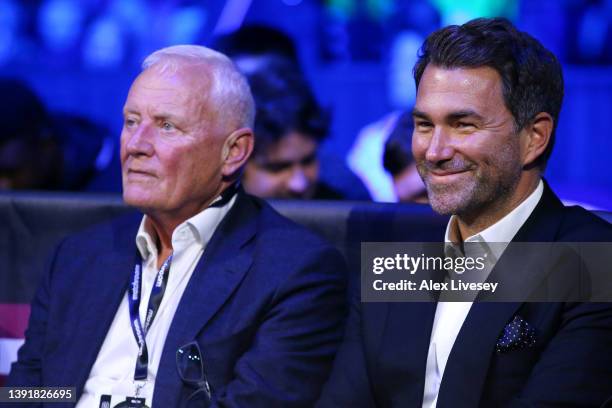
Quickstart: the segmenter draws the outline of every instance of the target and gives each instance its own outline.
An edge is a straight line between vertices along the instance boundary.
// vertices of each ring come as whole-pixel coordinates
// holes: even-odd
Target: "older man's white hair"
[[[210,87],[210,94],[207,100],[213,108],[217,111],[219,120],[229,121],[228,125],[252,128],[255,114],[255,104],[247,80],[238,70],[230,59],[223,54],[204,46],[192,45],[176,45],[157,50],[145,58],[142,65],[143,70],[154,67],[164,73],[173,73],[186,65],[206,65],[207,69],[202,69],[202,75],[209,75]]]

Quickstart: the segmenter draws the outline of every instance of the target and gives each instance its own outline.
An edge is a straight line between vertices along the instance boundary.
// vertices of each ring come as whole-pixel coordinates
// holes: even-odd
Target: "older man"
[[[414,71],[418,91],[414,112],[413,152],[433,209],[443,214],[452,214],[444,240],[465,246],[472,241],[486,248],[490,243],[612,241],[612,226],[583,209],[564,207],[541,177],[551,151],[563,94],[562,71],[556,58],[538,42],[503,19],[477,19],[460,26],[449,26],[430,35],[424,44]],[[600,406],[610,393],[612,381],[612,305],[559,301],[543,303],[525,302],[515,298],[505,302],[483,303],[480,296],[476,302],[384,303],[355,303],[343,345],[319,405],[345,407],[490,407],[513,406]],[[512,260],[504,251],[490,272],[489,279],[517,278],[527,280],[537,278],[542,271],[524,259],[515,270],[501,269]]]
[[[121,148],[124,201],[146,214],[120,219],[64,240],[55,251],[34,301],[25,343],[7,381],[10,386],[76,386],[77,406],[149,406],[170,407],[190,405],[269,407],[311,405],[327,375],[342,332],[344,293],[344,264],[338,252],[307,231],[286,220],[261,201],[245,194],[238,184],[240,172],[253,150],[253,100],[246,81],[224,55],[200,46],[176,46],[157,51],[144,60],[143,70],[133,83],[125,104]]]

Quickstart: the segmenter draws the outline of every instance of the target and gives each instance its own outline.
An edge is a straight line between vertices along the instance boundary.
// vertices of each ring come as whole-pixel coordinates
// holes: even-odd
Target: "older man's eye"
[[[171,131],[175,130],[176,128],[172,123],[168,122],[163,122],[161,127],[162,127],[163,130],[168,132]]]
[[[130,128],[136,125],[136,120],[132,118],[125,118],[124,121],[124,127],[129,128]]]

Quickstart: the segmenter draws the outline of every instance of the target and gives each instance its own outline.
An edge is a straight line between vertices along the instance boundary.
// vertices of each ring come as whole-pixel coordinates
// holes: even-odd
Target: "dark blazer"
[[[180,407],[194,390],[182,382],[177,371],[175,357],[178,348],[194,340],[198,342],[203,354],[206,373],[213,391],[212,406],[237,407],[303,407],[312,405],[329,373],[335,352],[341,340],[346,309],[345,280],[345,264],[338,251],[313,234],[276,213],[268,204],[240,192],[234,206],[221,223],[206,248],[183,294],[167,335],[156,379],[153,403],[156,407]],[[130,280],[136,248],[135,239],[141,214],[99,226],[63,241],[53,255],[43,282],[34,299],[25,342],[11,371],[7,385],[38,386],[74,386],[79,397],[90,371]],[[130,328],[126,326],[126,335],[131,336]]]
[[[570,406],[600,406],[612,392],[612,304],[580,303],[474,302],[449,355],[439,391],[437,407]],[[318,407],[422,407],[428,349],[436,306],[435,302],[425,303],[361,303],[356,299],[352,305],[345,339],[338,353],[330,379],[324,388]],[[612,242],[612,226],[579,207],[565,207],[546,185],[543,196],[532,214],[513,239],[517,242],[580,242],[589,241]],[[524,347],[504,347],[503,332],[513,324],[534,337],[536,341]],[[497,264],[491,273],[491,277],[500,272]],[[535,271],[526,270],[524,277]]]

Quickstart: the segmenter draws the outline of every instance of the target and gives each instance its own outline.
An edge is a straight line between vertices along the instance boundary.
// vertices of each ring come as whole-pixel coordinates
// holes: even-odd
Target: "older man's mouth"
[[[154,178],[156,177],[154,173],[143,170],[135,169],[128,169],[126,174],[129,181],[130,180],[142,180]]]

